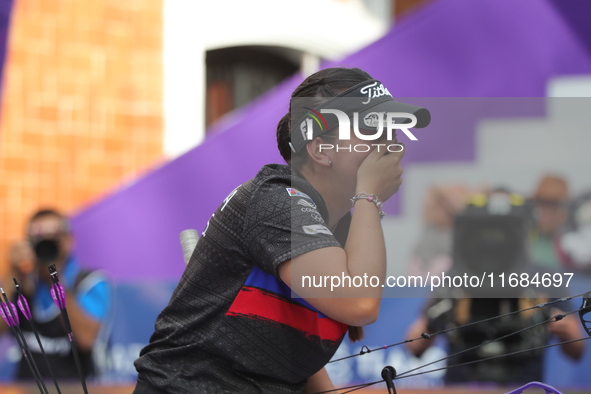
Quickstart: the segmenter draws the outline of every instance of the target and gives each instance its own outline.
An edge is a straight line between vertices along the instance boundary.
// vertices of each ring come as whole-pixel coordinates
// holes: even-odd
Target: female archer
[[[251,180],[241,185],[228,196],[211,218],[168,305],[158,317],[151,340],[135,363],[139,375],[135,393],[294,393],[322,391],[334,388],[323,366],[334,354],[347,331],[353,341],[362,338],[362,327],[377,320],[386,266],[386,252],[380,220],[383,215],[381,206],[400,188],[404,151],[392,135],[377,133],[385,120],[375,118],[375,114],[408,113],[411,120],[426,110],[394,101],[386,88],[360,69],[330,68],[311,75],[293,92],[290,110],[279,122],[277,130],[278,149],[288,165],[268,164]],[[361,286],[331,282],[319,287],[308,285],[322,278],[361,278],[365,276],[374,280]],[[296,103],[298,99],[307,100],[305,104]],[[351,121],[351,129],[342,125]],[[346,114],[345,119],[334,114]]]

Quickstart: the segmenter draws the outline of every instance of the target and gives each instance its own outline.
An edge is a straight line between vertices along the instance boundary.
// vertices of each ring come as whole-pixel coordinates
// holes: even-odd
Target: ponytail
[[[364,338],[364,331],[363,327],[349,326],[348,333],[349,340],[352,342],[355,342],[360,340]]]

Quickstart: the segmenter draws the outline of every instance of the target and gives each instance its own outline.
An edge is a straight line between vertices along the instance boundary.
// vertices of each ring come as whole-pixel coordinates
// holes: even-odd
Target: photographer
[[[591,191],[587,191],[575,199],[572,204],[572,217],[569,229],[561,238],[560,243],[561,248],[566,255],[567,261],[567,265],[571,268],[591,276]]]
[[[476,324],[457,330],[453,328],[531,307],[548,301],[548,295],[542,295],[536,288],[501,288],[497,285],[487,289],[451,289],[439,295],[440,299],[431,299],[407,332],[407,339],[421,337],[422,332],[433,333],[450,329],[446,334],[450,366],[465,364],[446,370],[445,383],[492,382],[504,384],[523,383],[543,380],[544,350],[528,351],[534,348],[547,345],[553,336],[562,342],[580,338],[582,332],[578,321],[574,315],[567,315],[563,320],[542,324],[554,316],[564,313],[558,308],[537,308]],[[454,222],[453,273],[481,274],[486,271],[492,277],[508,275],[512,272],[530,273],[534,266],[530,265],[527,255],[527,235],[531,221],[529,208],[522,197],[503,190],[497,190],[488,195],[478,194]],[[407,349],[418,358],[433,344],[434,338],[407,342]],[[570,359],[579,360],[585,350],[582,341],[562,345],[561,349]],[[560,305],[567,311],[572,308]],[[501,296],[513,298],[491,298]],[[480,362],[490,357],[496,358]],[[537,324],[534,328],[526,329]]]
[[[27,227],[28,244],[20,243],[14,246],[11,255],[12,274],[19,282],[22,292],[29,301],[34,321],[53,371],[57,378],[78,378],[77,371],[69,340],[66,335],[59,310],[53,301],[49,291],[52,283],[47,266],[55,264],[62,284],[66,290],[68,312],[81,361],[84,374],[89,376],[94,374],[92,350],[102,325],[109,316],[111,301],[111,288],[103,272],[82,270],[73,253],[73,239],[68,219],[55,210],[40,210],[31,217]],[[50,377],[49,371],[38,346],[31,346],[31,352],[43,377]],[[28,343],[36,343],[30,324],[26,319],[22,319],[20,324]],[[16,374],[16,379],[32,379],[31,371],[22,359]],[[34,264],[25,264],[32,257]],[[1,329],[7,328],[3,321]],[[12,285],[5,290],[11,290]]]
[[[568,216],[567,203],[569,199],[568,183],[562,177],[551,175],[546,175],[539,183],[533,196],[533,211],[534,225],[529,233],[529,250],[531,261],[551,271],[558,271],[568,266],[566,257],[564,252],[561,248],[560,241]]]

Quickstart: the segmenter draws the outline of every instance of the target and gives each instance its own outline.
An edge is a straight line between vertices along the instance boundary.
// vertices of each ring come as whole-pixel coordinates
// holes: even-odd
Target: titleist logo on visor
[[[396,142],[395,135],[395,130],[401,130],[412,142],[418,139],[408,130],[415,127],[420,128],[427,126],[430,121],[430,114],[427,109],[410,104],[395,101],[386,87],[379,80],[369,80],[352,87],[335,97],[293,97],[290,104],[292,110],[290,147],[293,153],[301,151],[307,143],[317,137],[334,130],[338,130],[338,141],[350,141],[353,133],[357,139],[365,141],[376,141],[382,138],[385,132],[387,140],[396,145],[396,151],[401,151],[404,147]]]
[[[370,103],[373,98],[378,98],[387,95],[392,97],[388,89],[383,86],[384,85],[376,81],[368,85],[361,88],[360,91],[363,95],[367,95],[367,101],[361,102],[364,104]]]

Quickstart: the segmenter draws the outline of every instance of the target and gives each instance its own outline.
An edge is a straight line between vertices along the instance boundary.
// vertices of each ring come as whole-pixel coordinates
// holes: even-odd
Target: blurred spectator
[[[572,216],[573,222],[570,230],[565,233],[561,239],[560,246],[567,256],[569,265],[586,273],[591,273],[591,192],[587,192],[576,199],[573,204],[573,212]]]
[[[563,266],[565,261],[563,253],[561,251],[559,241],[568,217],[567,205],[568,199],[568,187],[567,183],[563,178],[556,176],[549,175],[542,178],[533,196],[533,204],[534,226],[530,234],[530,245],[529,250],[531,263],[545,267],[550,270],[558,270]]]
[[[16,278],[19,282],[20,287],[26,291],[32,289],[33,284],[32,280],[35,273],[35,259],[34,254],[28,241],[19,241],[12,244],[9,250],[9,260],[12,276]],[[13,284],[6,283],[7,287],[6,291],[11,292],[11,285]]]
[[[34,255],[29,243],[26,241],[20,241],[13,243],[9,250],[9,259],[10,265],[15,271],[26,275],[32,273],[34,266]]]
[[[451,256],[453,221],[454,216],[463,208],[469,194],[469,190],[462,185],[449,184],[432,187],[426,194],[423,209],[424,228],[413,254],[410,268],[411,274],[424,276],[428,271],[434,276],[451,268]]]
[[[559,321],[524,330],[528,327],[545,321],[562,311],[557,308],[540,308],[456,330],[452,328],[511,312],[532,307],[548,300],[528,290],[523,292],[524,298],[475,298],[478,292],[468,288],[453,288],[444,288],[438,299],[432,299],[427,302],[421,314],[408,330],[406,339],[419,338],[423,332],[430,333],[451,329],[446,334],[449,358],[448,365],[459,365],[446,371],[445,383],[492,382],[504,384],[525,383],[542,379],[544,350],[528,351],[533,348],[547,345],[553,335],[562,342],[580,338],[582,333],[578,319],[571,314]],[[526,269],[527,227],[530,215],[522,197],[502,188],[496,188],[485,194],[475,194],[461,215],[457,217],[453,230],[455,242],[449,253],[454,258],[452,270],[461,277],[464,273],[479,274],[484,270],[493,272],[517,270],[522,273]],[[411,354],[420,357],[435,339],[422,339],[407,343],[407,347]],[[580,359],[585,348],[581,341],[562,345],[563,353],[575,360]],[[499,357],[510,353],[518,353],[511,356]],[[524,331],[514,335],[508,335],[520,330]],[[508,337],[501,340],[491,341],[504,336]],[[448,298],[452,295],[466,298]],[[551,221],[545,218],[544,225]],[[488,357],[498,357],[485,361]]]
[[[111,309],[111,287],[104,273],[97,271],[88,271],[81,268],[73,253],[73,239],[68,219],[55,210],[40,210],[33,215],[28,224],[27,231],[28,243],[16,243],[11,249],[10,260],[14,277],[18,280],[22,290],[29,302],[34,320],[50,364],[56,377],[76,379],[78,374],[70,344],[63,326],[60,312],[50,296],[51,278],[47,267],[55,263],[61,284],[66,288],[67,308],[74,336],[76,340],[84,374],[89,376],[94,374],[93,349],[102,326],[110,317]],[[48,368],[37,346],[31,346],[31,352],[43,377],[51,377]],[[33,379],[32,374],[25,361],[21,360],[16,373],[16,379]],[[29,344],[37,343],[30,325],[25,319],[21,319],[21,327]],[[2,321],[2,329],[7,328]]]

